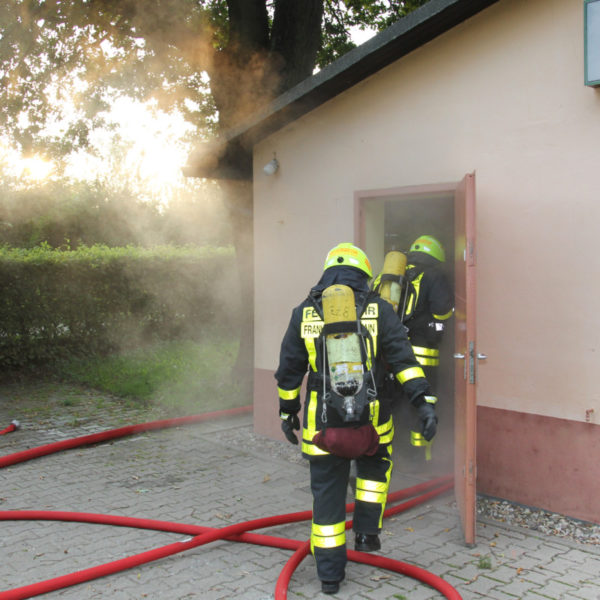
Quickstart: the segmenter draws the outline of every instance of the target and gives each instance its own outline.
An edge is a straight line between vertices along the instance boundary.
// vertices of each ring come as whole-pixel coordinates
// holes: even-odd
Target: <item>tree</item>
[[[351,27],[382,29],[427,0],[5,0],[0,7],[0,126],[10,133],[23,152],[40,151],[60,155],[88,145],[92,128],[106,126],[106,110],[116,95],[123,94],[154,103],[157,108],[182,111],[196,126],[199,140],[237,126],[281,93],[311,75],[315,67],[324,66],[355,46],[348,35]],[[252,203],[251,192],[239,182],[229,182],[230,206],[245,298],[251,298],[251,225]],[[250,313],[246,321],[250,327],[252,306],[246,306]],[[251,335],[242,334],[242,341],[251,341]],[[248,356],[242,349],[240,357]]]

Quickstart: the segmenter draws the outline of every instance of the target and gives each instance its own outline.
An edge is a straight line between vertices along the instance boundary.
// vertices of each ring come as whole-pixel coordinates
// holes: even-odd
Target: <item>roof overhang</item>
[[[242,153],[250,155],[254,145],[261,140],[430,41],[483,10],[499,0],[431,0],[424,5],[361,45],[275,99],[263,112],[258,114],[249,122],[228,132],[218,143],[225,148],[216,166],[211,159],[205,165],[202,161],[206,148],[192,153],[184,170],[185,176],[221,178],[237,174],[237,178],[250,178],[252,174],[251,159],[246,159],[244,164],[237,165],[230,160],[239,160]]]

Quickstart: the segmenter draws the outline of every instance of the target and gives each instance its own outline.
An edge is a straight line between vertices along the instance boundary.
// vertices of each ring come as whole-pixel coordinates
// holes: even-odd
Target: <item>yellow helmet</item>
[[[443,247],[439,241],[435,237],[428,235],[423,235],[414,241],[409,250],[409,252],[421,252],[431,256],[441,262],[445,262],[445,252]]]
[[[325,261],[324,270],[336,266],[352,266],[362,271],[367,274],[369,278],[372,278],[372,270],[370,262],[363,250],[350,243],[341,243],[329,251]]]

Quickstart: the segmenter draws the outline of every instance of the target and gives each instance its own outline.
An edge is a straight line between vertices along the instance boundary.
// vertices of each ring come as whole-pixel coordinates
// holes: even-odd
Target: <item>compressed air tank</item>
[[[327,335],[325,339],[331,387],[337,394],[346,398],[356,395],[362,386],[363,378],[363,365],[361,353],[360,339],[357,333],[352,331],[352,327],[349,323],[347,332],[338,331]],[[325,289],[322,295],[322,301],[324,320],[325,325],[344,322],[352,322],[356,332],[356,325],[357,317],[353,290],[346,285],[336,284]]]
[[[381,274],[380,297],[391,304],[396,312],[398,311],[402,290],[401,282],[406,270],[407,259],[406,255],[398,251],[391,251],[386,254]]]

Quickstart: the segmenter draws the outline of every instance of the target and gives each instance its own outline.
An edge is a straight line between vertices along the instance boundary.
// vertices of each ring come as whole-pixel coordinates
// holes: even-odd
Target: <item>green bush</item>
[[[200,342],[180,341],[162,342],[143,348],[99,358],[69,360],[58,365],[57,374],[65,380],[79,383],[92,388],[109,392],[121,398],[128,399],[161,409],[170,414],[183,414],[228,408],[245,404],[246,395],[239,393],[236,381],[232,381],[231,372],[237,355],[238,341],[236,337],[213,331]]]
[[[118,247],[130,244],[147,247],[165,244],[181,246],[188,244],[222,246],[232,242],[231,231],[226,205],[210,184],[197,186],[192,190],[182,190],[166,204],[141,198],[126,187],[114,187],[97,182],[70,182],[61,180],[27,189],[11,189],[0,184],[0,244],[14,247],[33,248],[45,243],[54,248],[76,248],[82,245],[92,246],[97,244]]]
[[[59,359],[102,354],[161,340],[200,339],[207,327],[235,327],[239,299],[237,273],[233,250],[229,248],[210,248],[161,246],[149,249],[134,247],[109,248],[105,246],[80,247],[76,250],[60,251],[43,244],[33,249],[0,248],[0,280],[3,284],[0,294],[0,369],[20,369],[27,367],[52,364]]]

